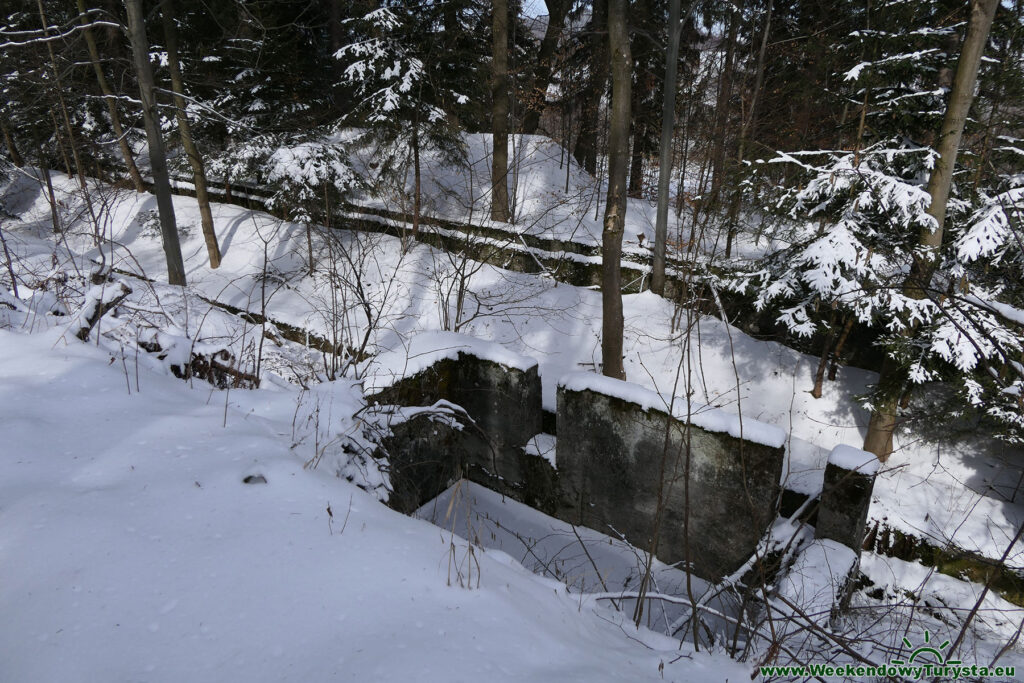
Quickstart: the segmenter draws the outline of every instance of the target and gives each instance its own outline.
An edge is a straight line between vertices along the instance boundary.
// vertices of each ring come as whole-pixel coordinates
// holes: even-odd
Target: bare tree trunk
[[[566,16],[572,4],[571,0],[545,0],[548,11],[548,23],[538,51],[537,62],[527,100],[527,109],[522,125],[522,133],[533,134],[537,131],[545,106],[547,90],[551,82],[556,55],[563,32]]]
[[[627,197],[641,198],[643,194],[643,164],[647,151],[647,123],[639,122],[634,127],[633,142],[630,153],[630,168],[628,176]],[[631,111],[635,112],[640,109],[640,98],[635,102],[631,104]]]
[[[669,205],[669,189],[672,164],[672,142],[675,119],[675,106],[677,86],[678,57],[681,27],[681,0],[670,0],[668,36],[669,40],[666,63],[660,145],[659,173],[653,268],[651,288],[654,293],[664,296],[666,258],[667,224]]]
[[[326,0],[328,7],[328,17],[330,46],[332,58],[328,61],[332,64],[333,79],[332,90],[333,103],[336,110],[343,113],[344,107],[340,96],[343,91],[341,86],[344,82],[344,63],[339,59],[333,57],[345,44],[345,34],[342,23],[345,16],[345,11],[349,7],[349,3],[342,0]]]
[[[829,381],[835,381],[837,373],[839,361],[842,355],[843,349],[855,322],[856,318],[853,314],[849,314],[835,346],[830,355],[830,362],[828,376]]]
[[[603,306],[602,347],[603,375],[625,380],[623,361],[623,332],[624,322],[621,289],[621,255],[627,200],[626,174],[629,155],[629,136],[631,99],[632,63],[626,17],[628,0],[608,0],[608,32],[611,57],[612,94],[609,140],[609,179],[602,239],[602,294]]]
[[[996,9],[999,0],[972,0],[970,20],[959,58],[949,100],[936,146],[939,156],[929,178],[928,193],[932,200],[927,212],[934,218],[937,224],[934,230],[922,229],[919,235],[919,242],[927,251],[922,275],[930,276],[943,236],[944,222],[954,169],[966,120],[973,100],[979,65],[986,45]]]
[[[735,51],[739,22],[739,11],[734,11],[731,16],[726,41],[726,50],[722,71],[722,76],[717,97],[712,139],[712,184],[709,203],[713,205],[717,202],[724,179],[724,167],[726,151],[725,139],[726,123],[728,119],[728,107],[732,92],[732,79],[735,61]]]
[[[162,238],[168,272],[168,283],[184,286],[186,282],[185,271],[176,224],[165,154],[159,123],[154,80],[149,58],[149,45],[145,30],[144,16],[140,0],[125,0],[128,18],[128,31],[132,47],[150,156],[151,168],[161,227]]]
[[[736,165],[737,169],[741,168],[744,160],[748,137],[756,121],[757,107],[764,79],[765,59],[772,20],[772,0],[768,0],[767,13],[757,60],[755,82],[749,112],[741,127],[739,139]],[[732,246],[737,232],[736,223],[740,202],[740,193],[736,191],[730,208],[728,233],[724,254],[726,258],[731,257]]]
[[[829,330],[825,337],[819,362],[815,373],[815,377],[811,395],[816,399],[821,398],[823,391],[823,385],[830,353],[833,347],[833,341],[835,337],[834,325],[836,313],[834,307],[830,313],[829,324]]]
[[[414,116],[412,135],[412,146],[414,166],[414,195],[413,228],[413,237],[415,240],[418,236],[421,215],[421,178],[420,147],[418,125],[418,117]]]
[[[161,9],[168,59],[168,64],[174,98],[175,115],[182,144],[193,172],[193,179],[196,196],[200,211],[202,229],[211,268],[216,269],[220,266],[221,255],[214,227],[207,186],[207,182],[202,157],[194,142],[186,110],[186,102],[184,98],[184,85],[179,63],[176,17],[173,0],[161,0]]]
[[[64,167],[65,173],[70,179],[74,176],[74,172],[72,166],[56,114],[51,108],[49,111],[54,131],[54,138]]]
[[[608,76],[609,59],[608,54],[607,14],[608,8],[605,0],[594,0],[592,7],[591,29],[589,38],[590,48],[589,72],[585,92],[581,98],[580,129],[573,152],[574,159],[593,175],[597,175],[597,149],[600,127],[600,119],[601,101],[604,94]]]
[[[71,124],[67,106],[63,93],[63,85],[52,43],[48,39],[46,42],[53,79],[53,85],[67,135],[72,157],[74,161],[75,172],[79,177],[79,181],[82,189],[86,190],[86,179],[82,162],[74,138],[73,128]],[[44,35],[48,35],[48,24],[42,0],[37,0],[37,4]],[[86,191],[84,197],[92,213],[91,201]]]
[[[53,85],[62,117],[80,186],[82,191],[82,196],[91,220],[94,242],[98,246],[101,239],[101,226],[87,184],[84,165],[76,144],[68,106],[64,97],[62,80],[52,42],[47,39],[46,44],[53,77]],[[42,0],[36,0],[44,35],[49,35],[49,25]],[[100,250],[99,259],[104,259],[102,250]],[[54,116],[55,129],[59,127]]]
[[[919,244],[923,248],[921,258],[916,257],[903,290],[912,297],[923,298],[927,295],[944,234],[944,222],[953,173],[966,119],[973,100],[979,67],[999,0],[972,0],[970,18],[936,147],[939,156],[929,178],[928,192],[932,200],[927,213],[935,219],[934,230],[922,229],[919,235]],[[887,356],[880,371],[879,384],[880,398],[876,401],[865,438],[864,449],[875,454],[883,463],[891,455],[893,434],[897,421],[899,401],[903,392],[905,370]]]
[[[113,132],[115,136],[124,162],[137,192],[145,191],[143,180],[135,162],[121,123],[116,101],[116,96],[112,90],[104,74],[99,53],[94,35],[89,27],[91,23],[87,16],[87,9],[84,0],[76,0],[81,24],[86,27],[83,32],[93,69],[100,89],[105,101]]]
[[[50,209],[53,232],[57,233],[61,232],[61,225],[57,207],[57,203],[51,177],[51,172],[44,154],[40,153],[40,170],[43,176],[47,192],[47,199]]]
[[[24,161],[14,141],[10,131],[7,125],[6,120],[0,119],[0,130],[3,136],[5,145],[12,162],[15,166],[20,168],[24,166]]]
[[[509,223],[510,216],[507,181],[508,171],[508,127],[509,106],[508,79],[508,23],[509,17],[507,0],[494,0],[492,7],[493,58],[492,67],[492,124],[493,146],[491,181],[491,219],[497,221]]]

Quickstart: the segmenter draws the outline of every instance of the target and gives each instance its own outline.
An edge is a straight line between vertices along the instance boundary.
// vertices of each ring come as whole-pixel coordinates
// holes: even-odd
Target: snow
[[[502,554],[554,582],[561,591],[567,588],[581,607],[600,604],[630,615],[635,604],[635,594],[645,570],[642,552],[616,537],[614,530],[608,530],[612,535],[563,522],[483,487],[461,480],[419,509],[414,515],[443,527],[477,538],[484,547]],[[683,571],[654,559],[651,569],[651,597],[645,622],[650,629],[664,633],[674,633],[692,612],[683,595],[690,594],[702,609],[707,623],[722,634],[731,634],[730,624],[718,616],[738,614],[739,602],[734,596],[722,593],[716,586],[696,577],[690,577],[690,593],[686,589],[687,577]],[[716,663],[731,676],[749,674],[735,668],[736,662],[719,659]],[[675,641],[681,651],[693,657],[692,643]],[[694,662],[701,666],[702,659],[696,656]]]
[[[80,329],[88,331],[91,326],[90,320],[95,322],[96,315],[100,308],[108,305],[131,292],[131,288],[123,281],[108,284],[101,284],[95,285],[86,293],[84,302],[75,318],[74,323],[70,326],[69,330],[77,333]]]
[[[903,601],[910,597],[915,606],[963,605],[974,606],[982,597],[983,585],[954,578],[936,571],[917,562],[910,562],[869,553],[863,553],[859,570],[876,586],[888,594],[899,594]],[[977,617],[981,627],[992,642],[1006,641],[1011,638],[1019,625],[1021,608],[1006,601],[990,590],[981,602]]]
[[[646,411],[652,409],[671,414],[678,419],[689,419],[691,423],[708,431],[728,434],[734,437],[775,448],[781,448],[788,437],[783,429],[751,419],[744,419],[704,405],[687,405],[686,401],[677,397],[667,399],[656,392],[639,385],[593,373],[574,372],[561,376],[557,385],[574,392],[589,391],[614,397],[637,405]]]
[[[825,382],[821,399],[809,395],[818,359],[774,343],[755,340],[716,318],[700,317],[687,333],[672,326],[677,318],[673,304],[647,292],[623,297],[625,317],[624,364],[629,380],[667,398],[693,392],[694,403],[743,416],[744,430],[753,419],[789,432],[784,487],[813,496],[819,491],[828,452],[837,444],[861,445],[869,414],[856,401],[875,380],[875,374],[844,366],[835,381]],[[305,235],[303,227],[232,205],[211,205],[223,253],[220,269],[207,268],[195,199],[174,196],[191,292],[255,312],[328,338],[335,334],[358,343],[365,325],[359,306],[332,304],[330,277],[304,277]],[[1020,476],[1012,447],[996,463],[982,462],[982,452],[994,448],[991,443],[961,445],[925,442],[912,433],[896,433],[897,449],[877,481],[869,518],[917,536],[935,539],[997,558],[1024,517],[1024,505],[1012,499]],[[542,382],[544,408],[554,410],[558,378],[569,372],[600,366],[601,294],[484,264],[469,281],[470,291],[481,300],[480,316],[462,324],[463,333],[537,360]],[[449,257],[420,244],[406,252],[397,238],[336,232],[342,246],[367,256],[359,275],[378,326],[366,349],[377,356],[354,367],[354,378],[383,384],[405,374],[408,343],[422,332],[438,332],[455,309],[445,292],[452,282],[453,265]],[[159,280],[166,275],[158,233],[138,219],[156,207],[152,196],[125,192],[105,197],[109,225],[118,248],[112,265]],[[10,247],[32,272],[50,273],[53,254],[65,259],[63,246],[54,242],[49,225],[49,207],[34,179],[12,186],[4,201],[23,220],[3,226]],[[71,217],[85,215],[75,182],[54,173],[55,191]],[[306,378],[324,370],[315,352],[311,363],[287,355],[273,371],[290,378],[298,368]],[[90,227],[69,222],[68,241],[86,259],[98,255],[88,235]],[[40,303],[37,321],[49,305],[62,306],[45,287],[21,287],[22,298]],[[331,321],[341,314],[354,316],[354,334],[334,330]],[[1024,567],[1024,552],[1010,556],[1010,565]],[[200,317],[178,319],[181,328]],[[651,400],[663,410],[667,401]]]
[[[848,445],[841,444],[834,447],[828,456],[828,463],[844,470],[857,472],[870,476],[876,475],[880,467],[880,462],[874,454],[865,451]]]
[[[332,473],[302,467],[313,445],[292,443],[298,389],[216,392],[140,368],[141,392],[126,392],[124,372],[104,350],[69,339],[53,328],[33,334],[0,330],[0,402],[3,406],[4,447],[0,463],[0,612],[0,669],[5,680],[45,683],[80,680],[210,681],[361,680],[663,680],[683,680],[714,681],[723,666],[738,680],[746,668],[719,656],[679,657],[679,642],[633,626],[604,605],[583,605],[553,581],[540,579],[500,552],[476,551],[471,589],[458,586],[469,583],[466,542],[427,523],[399,515]],[[244,477],[259,474],[267,483],[243,484]]]
[[[831,539],[814,539],[799,552],[792,566],[781,581],[778,590],[778,596],[784,599],[782,611],[787,613],[788,602],[799,606],[803,612],[821,624],[828,624],[834,607],[838,606],[840,595],[858,561],[858,556],[854,551]]]
[[[433,151],[425,150],[421,156],[424,210],[426,214],[450,220],[506,230],[513,234],[530,235],[592,247],[600,246],[603,226],[603,211],[601,207],[607,186],[592,177],[559,145],[549,138],[535,135],[510,135],[509,186],[515,223],[510,225],[490,221],[490,173],[492,142],[489,134],[468,134],[464,136],[467,169],[457,169]],[[654,239],[655,207],[651,202],[632,198],[628,200],[623,251],[648,256]],[[353,166],[363,172],[372,169],[377,157],[373,149],[355,150]],[[355,198],[355,203],[362,206],[387,209],[393,208],[393,199],[366,194]],[[672,211],[668,233],[674,238],[679,235],[687,216],[677,219]],[[339,141],[350,141],[358,132],[353,130],[338,136]],[[406,183],[410,191],[413,183],[411,172]]]
[[[556,446],[556,437],[553,435],[542,433],[536,435],[529,440],[523,449],[526,454],[544,458],[552,467],[557,469]]]
[[[443,359],[457,360],[462,354],[493,362],[508,368],[525,372],[539,365],[536,360],[514,352],[500,344],[457,333],[441,331],[430,331],[417,334],[411,337],[406,344],[397,346],[394,350],[382,352],[376,359],[374,374],[367,379],[367,391],[377,391],[393,384],[402,378],[413,376]]]
[[[550,585],[538,590],[500,553],[481,553],[482,592],[453,597],[446,584],[448,555],[437,530],[393,516],[376,502],[383,478],[347,456],[337,442],[314,470],[301,468],[328,442],[358,432],[359,382],[403,375],[422,351],[424,366],[458,346],[487,345],[497,362],[538,364],[546,409],[554,408],[558,377],[600,365],[601,293],[474,262],[469,287],[478,316],[460,321],[463,338],[444,340],[456,310],[447,292],[456,269],[448,255],[386,236],[333,232],[353,254],[368,254],[358,274],[376,323],[367,352],[340,380],[327,383],[321,355],[300,345],[265,343],[264,354],[277,354],[258,391],[214,391],[201,382],[182,383],[146,354],[138,356],[140,395],[132,355],[118,352],[116,339],[133,340],[131,326],[102,326],[105,347],[86,346],[61,333],[81,303],[53,283],[97,256],[74,181],[53,174],[69,231],[59,242],[51,234],[48,205],[34,180],[25,182],[4,199],[20,220],[4,222],[4,235],[31,285],[0,298],[0,333],[0,611],[20,617],[0,624],[0,672],[14,680],[162,680],[285,679],[299,670],[315,681],[338,670],[362,678],[421,678],[445,665],[455,680],[479,676],[571,679],[586,670],[595,678],[655,676],[606,659],[616,652],[655,671],[661,656],[624,639],[614,613],[588,612],[609,600],[553,597],[554,604],[533,605],[534,595],[556,595]],[[757,341],[717,318],[701,317],[681,332],[674,304],[648,293],[625,296],[624,362],[630,383],[647,391],[646,404],[664,411],[667,397],[693,394],[694,403],[724,413],[719,424],[762,422],[788,436],[785,487],[814,496],[833,446],[862,443],[868,415],[855,400],[877,376],[846,366],[816,400],[809,393],[818,359],[771,342]],[[185,296],[132,277],[130,304],[146,317],[169,305],[182,338],[224,341],[240,356],[239,337],[250,339],[273,326],[243,325],[234,317],[210,312],[197,295],[264,314],[324,338],[359,342],[366,326],[361,305],[331,302],[340,275],[304,276],[305,230],[262,213],[219,203],[211,207],[224,255],[221,269],[209,270],[194,199],[174,197],[190,285]],[[1019,491],[1019,451],[983,439],[934,443],[901,429],[895,436],[897,449],[877,479],[868,521],[991,557],[1000,556],[1024,517]],[[102,248],[109,264],[157,280],[166,278],[159,237],[139,220],[156,207],[153,197],[98,187],[112,241]],[[689,679],[692,661],[666,659],[666,679]],[[556,236],[567,224],[528,227],[538,235]],[[1024,548],[1017,546],[1007,565],[1024,567]],[[241,485],[242,476],[265,475],[267,485]],[[364,483],[375,495],[359,492],[345,478]],[[557,153],[544,171],[554,184]],[[421,667],[394,656],[397,647]],[[353,508],[338,540],[351,496]],[[331,265],[321,248],[319,266]],[[352,327],[331,328],[341,318]]]

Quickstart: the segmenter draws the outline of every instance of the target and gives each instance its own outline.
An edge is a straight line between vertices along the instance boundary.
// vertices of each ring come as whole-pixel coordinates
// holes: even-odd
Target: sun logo
[[[909,649],[913,648],[907,661],[896,660],[892,660],[891,664],[898,665],[909,665],[914,663],[919,657],[927,654],[935,658],[935,662],[928,662],[938,666],[955,665],[963,663],[958,660],[952,660],[946,661],[942,651],[946,649],[951,645],[948,639],[943,642],[936,648],[931,643],[931,634],[927,629],[924,633],[924,644],[914,648],[913,644],[905,637],[903,639],[903,644]]]

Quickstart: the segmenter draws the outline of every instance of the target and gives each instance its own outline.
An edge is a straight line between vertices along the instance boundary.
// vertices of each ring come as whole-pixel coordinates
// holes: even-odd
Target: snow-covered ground
[[[587,173],[559,144],[547,137],[532,135],[510,135],[509,193],[514,224],[500,226],[525,234],[600,246],[606,186]],[[466,165],[460,168],[444,162],[438,155],[426,149],[422,157],[424,212],[434,216],[486,226],[494,225],[490,220],[491,162],[491,139],[489,134],[466,134],[465,139]],[[630,199],[627,213],[624,243],[626,249],[637,249],[654,241],[655,208],[649,202]],[[374,158],[372,149],[355,149],[354,164],[357,172],[370,172]],[[387,196],[366,195],[357,198],[358,204],[394,210],[395,206]],[[404,196],[411,196],[413,177],[410,169],[404,188]],[[672,235],[677,228],[673,211]],[[342,141],[352,137],[350,133],[339,136]]]
[[[586,603],[493,550],[469,556],[465,543],[434,526],[398,516],[335,473],[375,486],[372,474],[346,472],[335,447],[335,467],[304,468],[336,434],[353,433],[363,382],[387,381],[433,350],[409,347],[418,334],[452,327],[538,361],[547,407],[553,407],[557,381],[567,373],[599,367],[601,293],[473,262],[382,235],[314,234],[315,276],[307,275],[306,231],[265,214],[219,203],[212,208],[224,257],[220,269],[209,270],[194,199],[175,197],[189,284],[187,296],[129,276],[135,317],[159,317],[185,339],[202,338],[229,346],[243,368],[255,367],[261,328],[209,308],[198,296],[245,308],[359,350],[367,328],[366,358],[357,353],[347,379],[310,386],[313,375],[324,375],[323,358],[297,344],[266,341],[262,389],[221,391],[169,377],[165,364],[116,350],[135,328],[126,324],[97,347],[64,332],[71,319],[46,313],[80,304],[81,289],[60,282],[98,257],[127,273],[165,281],[164,257],[152,217],[154,197],[96,187],[94,205],[102,208],[102,246],[94,246],[85,207],[74,183],[55,175],[66,233],[52,235],[49,206],[36,183],[21,179],[8,189],[3,231],[19,271],[24,310],[8,314],[0,335],[0,613],[19,615],[0,624],[0,678],[14,680],[282,680],[339,676],[376,680],[502,678],[569,680],[657,677],[663,661],[667,680],[739,679],[750,671],[726,658],[676,651],[679,642],[622,625],[623,615],[597,603]],[[718,319],[703,316],[689,328],[670,302],[649,293],[625,296],[627,378],[669,400],[672,395],[781,428],[788,436],[787,487],[813,494],[832,445],[860,445],[867,416],[855,400],[874,375],[845,368],[817,400],[809,395],[816,360],[780,345],[754,340]],[[930,445],[907,433],[877,483],[870,518],[997,558],[1024,517],[1020,496],[1011,497],[1019,472],[979,445]],[[891,561],[867,555],[867,573],[881,585],[904,589],[921,577]],[[980,588],[951,579],[964,608]],[[1012,634],[1012,618],[994,630],[1003,641]],[[462,309],[457,305],[461,273],[468,288]],[[539,179],[558,169],[553,155]],[[468,582],[472,566],[474,590],[450,586]],[[241,483],[259,473],[268,483]],[[1024,567],[1019,548],[1009,562]],[[306,392],[284,380],[307,382]]]
[[[538,577],[498,550],[467,553],[466,543],[433,525],[395,513],[355,486],[327,472],[302,468],[313,446],[293,442],[297,390],[216,391],[141,369],[138,390],[105,350],[67,338],[60,325],[32,334],[0,330],[0,397],[3,444],[0,471],[0,676],[4,681],[73,681],[576,680],[661,680],[661,664],[667,680],[740,680],[747,668],[723,658],[692,653],[673,639],[630,627],[622,614],[601,606],[582,606],[561,583]],[[346,382],[333,391],[339,413],[355,399]],[[242,483],[259,474],[267,483]]]

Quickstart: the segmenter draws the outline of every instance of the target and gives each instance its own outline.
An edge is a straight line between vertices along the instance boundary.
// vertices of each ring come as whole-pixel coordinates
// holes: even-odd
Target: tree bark
[[[669,40],[666,62],[665,80],[663,86],[664,94],[661,129],[658,190],[653,267],[651,290],[658,295],[664,295],[668,212],[669,206],[669,189],[672,165],[672,141],[674,129],[677,82],[678,57],[681,27],[681,0],[670,0],[668,36]]]
[[[492,65],[492,125],[493,147],[491,180],[492,184],[491,197],[491,220],[508,223],[510,218],[508,189],[507,185],[508,167],[508,124],[509,108],[508,75],[508,23],[509,17],[507,0],[494,0],[492,7],[493,58]]]
[[[999,0],[972,0],[968,28],[963,43],[936,147],[939,156],[929,178],[928,192],[932,200],[927,213],[935,219],[934,230],[922,229],[919,234],[920,258],[916,258],[904,286],[904,291],[910,296],[922,298],[928,295],[928,290],[944,235],[944,222],[953,173],[966,119],[973,100],[978,71]],[[885,463],[893,450],[893,433],[897,423],[899,402],[906,383],[905,376],[906,370],[887,356],[880,373],[876,404],[872,413],[864,443],[864,449],[874,454]],[[915,334],[912,328],[907,334]]]
[[[538,51],[537,62],[528,96],[526,113],[523,120],[522,132],[526,134],[536,134],[546,103],[546,94],[551,81],[555,59],[564,28],[565,20],[572,3],[568,0],[545,0],[548,11],[548,23]]]
[[[421,177],[420,146],[418,126],[418,117],[414,116],[411,145],[412,146],[414,167],[414,195],[413,218],[413,228],[412,235],[415,240],[418,236],[420,222],[421,204]]]
[[[75,172],[78,176],[80,185],[84,192],[87,188],[84,167],[74,139],[74,133],[63,92],[63,85],[52,42],[47,39],[46,43],[53,79],[53,84],[56,97],[65,128],[72,157],[74,161]],[[37,4],[44,35],[49,36],[49,27],[42,0],[37,0]],[[92,215],[91,199],[86,191],[83,195]],[[72,171],[68,168],[69,177]]]
[[[829,330],[826,335],[822,346],[822,350],[818,365],[815,374],[814,384],[810,393],[816,399],[820,399],[823,393],[823,385],[830,353],[833,347],[833,341],[835,337],[834,326],[836,313],[834,307],[831,312],[828,326]]]
[[[600,116],[601,102],[608,78],[609,57],[608,52],[608,7],[605,0],[594,0],[589,39],[590,49],[589,72],[585,93],[581,96],[580,129],[572,155],[591,175],[597,175],[597,145],[600,126]]]
[[[91,23],[87,17],[87,9],[84,0],[76,0],[81,24],[86,27],[83,32],[93,69],[110,117],[112,130],[116,138],[121,155],[133,184],[137,192],[144,192],[145,188],[143,180],[135,162],[121,123],[116,101],[116,96],[109,84],[103,71],[99,53],[94,35],[89,27]]]
[[[609,177],[602,240],[602,299],[603,303],[602,346],[603,375],[625,380],[623,361],[623,329],[624,325],[621,289],[621,255],[627,199],[626,175],[629,156],[629,136],[631,99],[632,63],[626,17],[628,0],[608,0],[608,32],[611,57],[612,95],[609,140]]]
[[[978,71],[999,0],[972,0],[970,21],[961,51],[951,89],[949,102],[943,120],[936,146],[939,155],[929,179],[928,190],[931,200],[928,212],[935,220],[937,225],[935,230],[922,229],[919,235],[919,243],[926,248],[926,270],[921,274],[930,276],[938,249],[942,242],[945,217],[955,164],[966,120],[973,100]]]
[[[341,86],[344,82],[344,63],[339,59],[333,57],[345,44],[345,36],[343,26],[343,22],[348,3],[343,8],[343,0],[326,0],[328,7],[328,22],[331,57],[330,61],[333,73],[332,94],[333,103],[336,110],[343,113],[345,109],[342,103],[341,95],[343,91]]]
[[[634,127],[633,142],[630,153],[630,168],[628,176],[627,197],[642,198],[643,194],[643,177],[644,159],[648,150],[648,136],[647,125],[645,121],[636,121]],[[635,102],[631,104],[631,111],[636,112],[640,110],[640,98],[638,97]],[[636,88],[632,91],[636,94]]]
[[[765,60],[772,19],[772,0],[768,0],[767,13],[757,60],[755,82],[749,112],[741,127],[738,146],[737,159],[737,169],[741,168],[744,160],[747,140],[756,120],[757,108],[760,94],[764,80]],[[736,224],[740,202],[740,193],[736,191],[730,209],[729,224],[725,249],[725,257],[730,259],[733,243],[737,233]]]
[[[169,72],[174,96],[175,115],[181,141],[193,173],[193,179],[196,196],[200,211],[202,229],[211,269],[216,269],[220,266],[221,255],[214,227],[207,186],[207,182],[202,157],[194,142],[186,110],[186,102],[184,98],[184,85],[179,63],[177,27],[173,0],[161,0],[161,9],[168,59]]]
[[[3,136],[5,145],[7,149],[12,163],[19,168],[24,166],[24,160],[19,151],[15,143],[5,120],[0,119],[0,130]]]
[[[722,72],[722,76],[717,97],[712,139],[712,183],[709,204],[716,205],[724,180],[724,167],[726,152],[725,137],[726,123],[728,119],[728,106],[732,93],[732,78],[734,70],[735,56],[739,20],[738,11],[731,14],[726,41],[726,50]]]
[[[176,224],[165,154],[159,123],[154,80],[149,58],[149,43],[146,35],[141,0],[125,0],[128,18],[128,30],[133,53],[150,156],[151,168],[161,227],[163,245],[168,271],[168,282],[173,285],[185,286],[186,282],[185,271]]]
[[[57,203],[51,177],[51,171],[48,165],[46,156],[40,151],[40,168],[45,184],[47,192],[47,200],[49,205],[51,217],[52,226],[54,234],[62,232],[60,220],[57,208]]]

